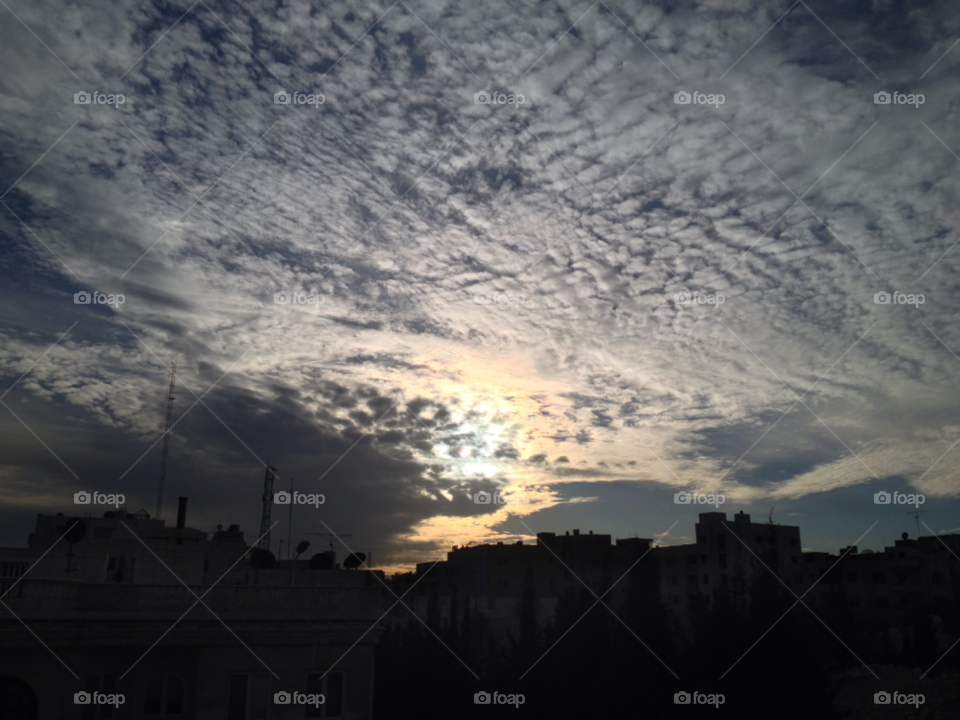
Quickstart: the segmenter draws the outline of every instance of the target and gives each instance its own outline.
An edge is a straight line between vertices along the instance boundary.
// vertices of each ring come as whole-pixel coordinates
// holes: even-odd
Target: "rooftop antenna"
[[[292,525],[293,505],[293,479],[291,475],[290,484],[290,492],[291,500],[289,508],[288,524],[287,551],[287,559],[289,560],[291,544]]]
[[[305,533],[308,535],[314,535],[323,537],[328,539],[329,543],[329,547],[330,551],[334,551],[334,542],[339,538],[352,538],[352,534],[348,534],[320,533]]]
[[[156,519],[161,519],[166,471],[170,437],[173,406],[175,394],[176,369],[177,365],[176,361],[173,361],[170,372],[170,381],[167,399],[168,401],[167,406],[160,475],[155,516]]]
[[[269,551],[270,545],[271,511],[273,500],[273,484],[276,477],[276,468],[269,466],[269,460],[266,469],[264,484],[264,492],[262,498],[262,515],[260,533],[261,537],[258,544],[258,548]]]
[[[773,520],[772,515],[773,517],[773,511],[775,508],[775,506],[772,506],[768,517],[768,524],[773,525]]]
[[[914,511],[908,511],[906,514],[914,516],[916,522],[917,532],[917,538],[921,537],[920,536],[920,526],[919,528],[920,523],[919,514],[927,513],[924,511],[920,511],[916,510]]]

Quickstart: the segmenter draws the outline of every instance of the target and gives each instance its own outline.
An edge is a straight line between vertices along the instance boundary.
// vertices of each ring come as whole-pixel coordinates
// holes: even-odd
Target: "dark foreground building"
[[[27,548],[0,548],[0,715],[11,720],[178,718],[202,720],[258,720],[308,717],[359,720],[370,717],[374,675],[374,647],[381,633],[382,585],[370,572],[317,568],[331,563],[300,561],[275,563],[263,551],[248,547],[238,526],[211,534],[186,527],[184,503],[175,529],[143,512],[129,514],[121,509],[96,518],[83,518],[83,537],[75,530],[76,518],[40,516]]]

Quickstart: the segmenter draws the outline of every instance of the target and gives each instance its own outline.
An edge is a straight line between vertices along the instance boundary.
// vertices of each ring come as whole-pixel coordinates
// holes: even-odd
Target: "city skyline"
[[[960,147],[955,118],[958,20],[945,1],[924,6],[788,3],[720,12],[694,5],[563,4],[544,16],[535,7],[450,7],[431,4],[339,5],[322,12],[247,4],[229,6],[10,4],[1,9],[4,132],[0,137],[0,376],[0,545],[18,545],[40,513],[70,512],[75,492],[123,493],[129,510],[155,507],[170,366],[178,365],[165,497],[190,496],[197,528],[237,523],[250,534],[260,525],[263,467],[277,466],[280,487],[326,496],[322,507],[295,507],[294,535],[331,528],[374,550],[380,567],[400,569],[467,541],[496,543],[570,528],[683,543],[698,508],[673,503],[680,490],[725,495],[723,509],[802,526],[806,548],[830,552],[854,543],[877,550],[917,527],[908,511],[920,509],[921,534],[957,533],[960,351],[956,217]],[[876,492],[923,494],[923,507],[873,503]],[[475,492],[522,494],[525,501],[496,507],[473,502]]]

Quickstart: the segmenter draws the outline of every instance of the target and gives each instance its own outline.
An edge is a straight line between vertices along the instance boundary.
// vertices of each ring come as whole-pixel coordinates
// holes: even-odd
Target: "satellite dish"
[[[248,555],[248,559],[252,568],[259,570],[264,569],[274,569],[276,565],[276,558],[270,551],[260,548],[253,548]]]
[[[296,551],[296,555],[298,556],[304,552],[308,549],[310,545],[309,541],[304,540],[297,544]]]
[[[333,553],[323,552],[312,556],[310,560],[310,570],[328,570],[333,569],[334,563],[334,557]]]
[[[344,560],[343,565],[345,569],[354,569],[365,563],[366,557],[366,553],[358,553],[352,554]]]
[[[76,518],[70,518],[60,531],[59,535],[69,543],[76,544],[84,539],[86,532],[86,525],[83,520]]]

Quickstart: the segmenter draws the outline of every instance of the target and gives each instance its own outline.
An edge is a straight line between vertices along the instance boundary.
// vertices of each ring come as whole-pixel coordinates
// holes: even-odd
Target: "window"
[[[701,544],[705,544],[707,541],[706,536],[704,535],[700,535],[699,537],[699,541]]]
[[[678,595],[674,595],[673,597],[672,595],[672,601],[674,605],[679,605],[680,603],[680,598]]]
[[[906,572],[896,572],[896,584],[901,585],[906,583]]]
[[[789,544],[792,546],[795,546],[796,544],[796,539],[791,537],[789,540]]]
[[[756,535],[756,544],[763,544],[764,542],[764,540],[762,536],[758,535],[757,537]]]
[[[798,559],[796,556],[792,556],[791,558],[792,564],[798,564]]]
[[[899,599],[899,603],[901,608],[910,607],[910,596],[901,596]]]
[[[0,579],[13,579],[21,577],[27,569],[27,563],[8,562],[4,562],[0,564]]]
[[[156,677],[150,682],[146,689],[144,703],[144,716],[159,717],[174,717],[181,716],[184,711],[184,683],[175,675],[167,673]]]
[[[721,574],[720,577],[721,584],[721,588],[725,588],[724,589],[728,587],[728,575],[726,574]]]
[[[108,674],[96,674],[87,676],[85,690],[89,693],[115,694],[116,690],[116,674],[110,673]],[[82,720],[98,720],[102,718],[113,718],[114,705],[95,705],[91,704],[83,706],[81,716]]]
[[[692,574],[688,576],[688,584],[692,585],[696,585],[697,583],[697,576],[694,574]]]
[[[701,561],[703,564],[707,564],[708,562],[708,557],[706,554],[702,554],[701,557]]]
[[[270,690],[269,675],[264,674],[234,674],[230,676],[227,720],[267,720],[270,698]]]
[[[343,706],[344,694],[344,673],[328,673],[324,676],[320,673],[309,673],[307,677],[306,694],[323,694],[325,699],[324,703],[318,707],[307,705],[304,718],[341,718],[344,714]]]
[[[696,564],[696,555],[688,555],[688,564]]]
[[[886,583],[886,575],[882,572],[875,572],[873,575],[873,580],[874,584],[882,584]]]
[[[719,569],[727,569],[727,557],[725,553],[721,553],[719,556]]]
[[[876,608],[881,609],[885,609],[889,608],[889,602],[888,598],[884,597],[878,597],[875,601]]]
[[[717,538],[717,540],[718,548],[723,549],[725,549],[725,538],[726,538],[725,534],[719,534]]]
[[[707,574],[703,574],[702,579],[703,584],[709,584],[709,575]]]

